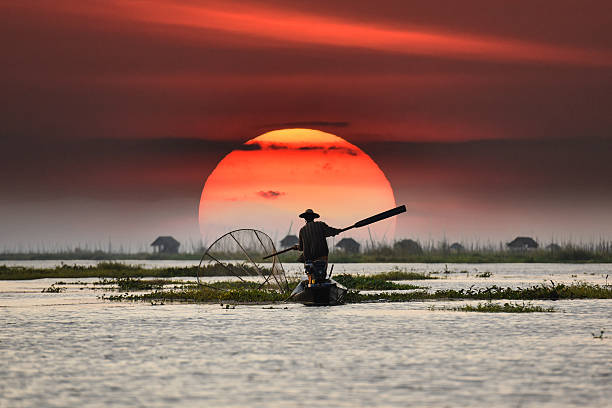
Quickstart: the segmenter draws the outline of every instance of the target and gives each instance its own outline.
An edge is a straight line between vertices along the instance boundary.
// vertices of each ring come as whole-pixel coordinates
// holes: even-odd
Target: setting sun
[[[312,208],[319,212],[326,223],[339,227],[345,227],[360,219],[395,206],[394,194],[389,182],[376,163],[358,147],[333,134],[311,129],[284,129],[266,133],[248,141],[241,148],[230,153],[220,162],[208,178],[203,189],[199,209],[200,228],[204,238],[209,241],[224,232],[238,228],[258,228],[278,237],[286,232],[293,220],[295,232],[301,222],[297,215],[307,208]],[[391,219],[371,226],[370,232],[376,240],[392,240],[395,232],[395,220]],[[350,236],[361,239],[369,236],[367,229],[351,231]]]

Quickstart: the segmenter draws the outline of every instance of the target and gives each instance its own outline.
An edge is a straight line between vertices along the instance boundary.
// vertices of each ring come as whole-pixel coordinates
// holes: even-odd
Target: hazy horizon
[[[408,212],[397,217],[396,238],[408,238],[441,240],[444,236],[453,241],[505,241],[521,235],[538,237],[542,240],[589,242],[612,238],[612,224],[609,220],[608,208],[612,208],[612,190],[608,176],[612,166],[605,158],[612,145],[608,140],[594,140],[578,149],[572,140],[543,141],[485,141],[452,143],[392,142],[362,144],[362,148],[377,162],[391,183],[398,205],[406,204]],[[107,145],[108,141],[88,141],[81,150],[77,144],[71,144],[82,163],[57,163],[60,175],[76,174],[70,180],[41,178],[35,173],[23,181],[4,188],[5,194],[0,202],[4,228],[0,234],[0,248],[70,246],[108,242],[109,237],[117,246],[142,247],[160,235],[172,235],[182,242],[203,240],[211,243],[219,234],[200,236],[197,213],[201,191],[207,174],[234,144],[225,142],[217,152],[210,152],[208,141],[185,140],[139,141],[140,146],[172,144],[174,151],[146,151],[125,157],[113,155],[113,149],[105,150],[96,144]],[[114,179],[103,180],[103,171],[96,170],[96,162],[124,170],[127,175],[135,169],[146,174],[154,160],[160,160],[160,166],[171,168],[172,178],[157,183],[154,177],[144,177],[119,186]],[[235,225],[235,228],[258,228],[272,236],[286,235],[292,220],[263,219],[258,225]],[[292,229],[295,234],[303,221],[296,216],[304,209],[297,207]],[[506,157],[504,151],[526,149],[528,155]],[[571,154],[577,167],[564,166],[564,158]],[[45,160],[51,160],[56,151],[44,149],[38,155],[48,155]],[[321,215],[331,225],[336,225],[335,219]],[[23,184],[35,189],[23,192]],[[100,187],[89,185],[94,178]],[[114,141],[119,147],[126,142]]]

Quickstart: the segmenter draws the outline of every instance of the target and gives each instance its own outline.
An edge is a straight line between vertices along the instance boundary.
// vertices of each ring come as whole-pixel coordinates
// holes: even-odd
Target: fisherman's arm
[[[335,228],[331,227],[324,223],[324,231],[325,237],[329,237],[334,236],[342,232],[342,230],[340,229]]]

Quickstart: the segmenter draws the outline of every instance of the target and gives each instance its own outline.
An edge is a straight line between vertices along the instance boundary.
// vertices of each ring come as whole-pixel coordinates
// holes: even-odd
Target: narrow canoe
[[[332,279],[327,279],[323,282],[310,285],[306,280],[299,283],[293,291],[291,295],[290,299],[308,306],[331,306],[344,304],[345,296],[348,290],[348,289]]]

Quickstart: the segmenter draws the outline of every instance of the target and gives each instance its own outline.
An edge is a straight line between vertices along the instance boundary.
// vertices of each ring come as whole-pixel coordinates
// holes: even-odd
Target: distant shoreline
[[[566,249],[558,251],[543,250],[483,252],[473,251],[456,253],[426,252],[419,254],[385,253],[360,253],[356,254],[334,253],[330,254],[329,262],[344,263],[451,263],[459,264],[464,263],[612,263],[612,253],[589,251],[581,249]],[[80,260],[103,261],[147,260],[172,261],[200,261],[202,254],[161,254],[139,253],[134,254],[106,253],[63,253],[8,253],[0,254],[0,265],[5,261],[73,261]],[[297,253],[280,255],[280,262],[296,262]],[[227,260],[236,259],[230,255],[219,259]]]

